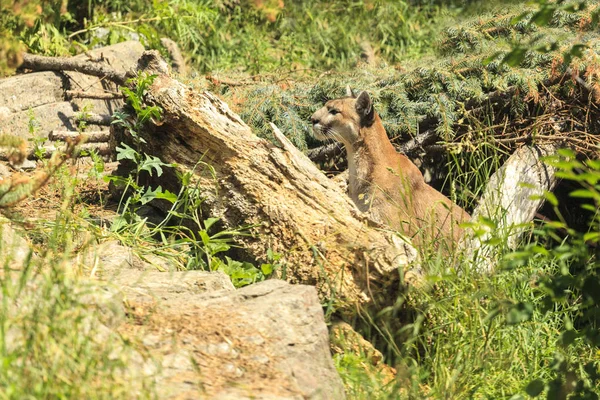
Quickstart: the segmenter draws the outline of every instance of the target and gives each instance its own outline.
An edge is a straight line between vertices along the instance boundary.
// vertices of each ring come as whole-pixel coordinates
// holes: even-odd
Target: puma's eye
[[[336,109],[330,109],[329,112],[330,114],[335,115],[340,113],[340,111]]]

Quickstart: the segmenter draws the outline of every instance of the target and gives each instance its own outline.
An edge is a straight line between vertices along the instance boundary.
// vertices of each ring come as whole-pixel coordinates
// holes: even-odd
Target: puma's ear
[[[372,100],[366,91],[362,91],[358,97],[356,101],[355,109],[360,117],[362,126],[366,126],[372,124],[374,117],[374,112]]]
[[[356,97],[355,93],[354,93],[349,85],[347,85],[346,88],[346,96],[349,97],[356,98]]]

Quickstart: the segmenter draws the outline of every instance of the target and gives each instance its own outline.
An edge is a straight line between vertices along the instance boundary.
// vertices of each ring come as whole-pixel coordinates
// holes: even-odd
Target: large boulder
[[[163,291],[148,293],[148,287],[157,285],[146,283],[141,291],[136,283],[123,286],[129,315],[140,324],[128,324],[121,327],[124,332],[144,336],[144,345],[158,367],[156,377],[159,398],[264,399],[341,399],[345,397],[342,382],[334,367],[329,348],[327,329],[316,289],[312,286],[292,285],[280,280],[270,280],[237,290],[208,291],[200,296],[196,290],[172,290],[168,295]],[[162,273],[168,280],[177,274]],[[146,365],[138,365],[131,368],[148,369]]]

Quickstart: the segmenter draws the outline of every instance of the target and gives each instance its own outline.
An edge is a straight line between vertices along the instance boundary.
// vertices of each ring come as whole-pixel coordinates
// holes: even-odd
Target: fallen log
[[[209,92],[198,93],[170,77],[157,59],[159,53],[147,51],[137,65],[145,65],[145,72],[158,75],[144,98],[147,103],[160,106],[163,111],[161,121],[148,127],[142,134],[145,141],[144,152],[160,157],[163,162],[176,163],[180,172],[192,172],[204,199],[203,206],[210,216],[218,216],[226,227],[252,226],[253,236],[241,238],[246,254],[256,260],[265,260],[268,249],[283,255],[286,266],[285,277],[290,282],[316,285],[321,294],[335,301],[337,306],[360,303],[378,299],[389,300],[385,290],[398,290],[398,270],[406,272],[416,257],[416,251],[399,236],[361,214],[347,196],[281,134],[275,133],[283,148],[278,147],[254,135],[249,127],[220,100]],[[164,174],[157,183],[172,191],[179,190],[173,175]]]

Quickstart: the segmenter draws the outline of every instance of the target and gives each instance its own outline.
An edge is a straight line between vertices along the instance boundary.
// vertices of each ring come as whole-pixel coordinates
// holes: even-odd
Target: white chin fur
[[[315,124],[317,125],[313,125],[313,134],[316,139],[319,140],[323,141],[327,139],[327,138],[322,132],[323,126],[320,124]]]

